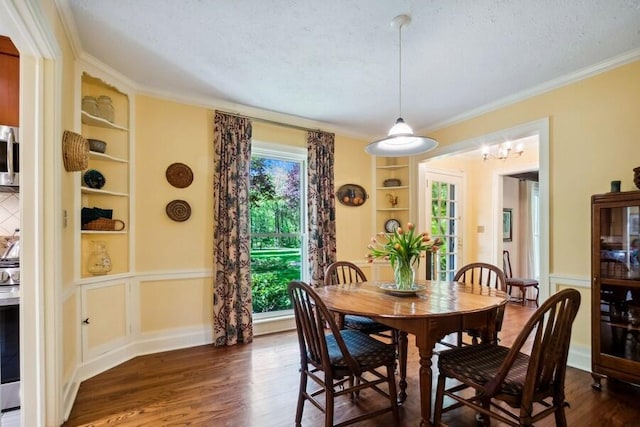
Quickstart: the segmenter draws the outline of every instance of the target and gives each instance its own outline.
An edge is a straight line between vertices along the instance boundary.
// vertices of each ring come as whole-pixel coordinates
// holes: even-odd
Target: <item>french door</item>
[[[431,255],[431,259],[427,261],[426,275],[428,279],[437,280],[453,280],[456,271],[462,263],[462,222],[463,179],[462,175],[446,172],[440,172],[427,169],[424,175],[425,182],[423,195],[424,205],[424,217],[432,239],[439,238],[445,242],[438,252]]]

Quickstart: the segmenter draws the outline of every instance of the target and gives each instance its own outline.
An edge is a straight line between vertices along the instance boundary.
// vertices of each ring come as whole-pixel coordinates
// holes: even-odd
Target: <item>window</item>
[[[251,259],[253,310],[257,318],[277,315],[292,308],[287,293],[287,285],[292,280],[307,280],[306,197],[306,150],[263,143],[254,141],[252,151],[250,181]]]

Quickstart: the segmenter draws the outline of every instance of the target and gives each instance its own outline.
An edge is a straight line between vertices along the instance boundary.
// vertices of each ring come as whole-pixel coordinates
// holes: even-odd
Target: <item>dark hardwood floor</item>
[[[299,384],[299,350],[295,331],[254,338],[254,343],[226,348],[218,348],[208,345],[138,357],[82,383],[75,403],[65,427],[117,425],[122,426],[234,426],[277,427],[293,425]],[[566,411],[569,426],[640,426],[640,388],[612,380],[603,382],[603,389],[599,392],[591,388],[592,379],[589,373],[568,367],[565,391],[571,406]],[[411,336],[408,369],[408,398],[401,410],[401,426],[418,426],[420,413],[417,382],[418,358]],[[500,342],[505,345],[510,344],[532,312],[532,308],[508,304]],[[379,395],[369,395],[363,392],[356,404],[345,398],[336,404],[336,414],[345,414],[379,402]],[[444,420],[450,427],[475,426],[474,413],[462,408],[446,415]],[[303,426],[323,426],[323,414],[307,402],[304,412]],[[391,425],[391,418],[389,414],[358,424],[360,426],[386,427]],[[555,425],[552,415],[536,425],[540,427]],[[434,356],[434,384],[437,377],[437,356]]]

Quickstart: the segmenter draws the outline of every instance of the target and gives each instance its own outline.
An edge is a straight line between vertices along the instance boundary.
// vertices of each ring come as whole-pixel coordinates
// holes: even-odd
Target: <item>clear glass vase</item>
[[[398,290],[409,290],[413,288],[415,280],[415,270],[413,266],[414,263],[413,260],[409,260],[398,258],[395,263],[394,270],[394,277],[396,286]]]
[[[89,256],[87,262],[87,271],[93,275],[104,275],[111,271],[112,267],[111,263],[111,259],[107,251],[106,244],[104,241],[92,241],[92,251]]]

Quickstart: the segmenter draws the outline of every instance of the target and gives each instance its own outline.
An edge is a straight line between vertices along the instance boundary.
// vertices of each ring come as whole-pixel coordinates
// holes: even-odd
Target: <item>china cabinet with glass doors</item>
[[[602,378],[609,377],[640,384],[640,265],[638,251],[640,247],[640,191],[610,193],[592,196],[592,365],[593,387],[600,390]]]

